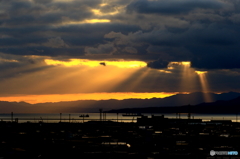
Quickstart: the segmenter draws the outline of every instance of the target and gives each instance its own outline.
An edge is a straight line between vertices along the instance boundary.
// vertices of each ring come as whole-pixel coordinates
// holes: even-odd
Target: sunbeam
[[[207,71],[194,71],[198,74],[202,88],[202,90],[204,94],[205,103],[206,102],[212,102],[213,100],[209,93],[209,87],[206,76]]]

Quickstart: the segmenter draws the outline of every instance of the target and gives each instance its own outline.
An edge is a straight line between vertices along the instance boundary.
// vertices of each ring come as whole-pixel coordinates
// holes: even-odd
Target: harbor
[[[81,123],[62,122],[56,123],[48,123],[42,122],[34,123],[28,122],[24,123],[20,123],[8,121],[0,121],[0,157],[5,158],[14,158],[18,157],[27,159],[34,158],[40,158],[44,159],[53,158],[103,158],[108,159],[112,158],[141,159],[172,158],[193,159],[214,159],[218,157],[210,154],[210,150],[219,151],[227,151],[235,153],[231,156],[223,155],[224,159],[239,159],[240,145],[239,147],[240,135],[240,123],[229,120],[218,120],[204,121],[201,119],[170,119],[162,115],[158,116],[152,115],[151,117],[145,116],[138,117],[136,122],[117,122],[104,120],[88,121]]]
[[[138,117],[141,117],[141,115],[151,117],[151,115],[157,115],[155,116],[163,115],[166,117],[173,119],[179,119],[177,118],[185,119],[189,118],[187,113],[175,114],[177,113],[161,113],[163,114],[157,113],[141,113],[143,114],[137,113],[133,114],[125,113],[105,113],[104,117],[102,114],[100,117],[100,113],[47,113],[43,114],[39,113],[33,113],[29,114],[25,113],[16,113],[16,114],[12,112],[8,113],[0,114],[0,121],[8,121],[6,122],[16,121],[20,123],[24,123],[28,122],[35,123],[41,122],[50,123],[69,122],[74,123],[81,123],[91,121],[99,121],[101,120],[119,122],[136,122]],[[192,112],[191,118],[194,119],[202,119],[203,121],[218,120],[230,120],[233,122],[238,122],[240,121],[238,115],[239,114],[193,114]],[[85,115],[89,115],[88,117],[84,117],[82,116],[87,116]]]

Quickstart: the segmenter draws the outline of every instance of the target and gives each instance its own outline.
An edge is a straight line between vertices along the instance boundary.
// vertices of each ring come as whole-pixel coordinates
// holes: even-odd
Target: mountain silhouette
[[[188,112],[194,113],[213,114],[236,114],[240,113],[240,96],[237,98],[225,101],[226,100],[219,100],[215,102],[206,103],[202,103],[197,105],[187,105],[171,107],[156,107],[138,108],[128,108],[116,110],[111,110],[107,112],[112,113],[190,113]]]
[[[204,103],[204,98],[206,94],[199,92],[188,94],[179,94],[175,95],[165,98],[139,99],[135,99],[115,100],[115,99],[95,101],[96,100],[88,100],[74,101],[51,103],[45,103],[31,104],[23,102],[12,102],[0,101],[0,113],[8,113],[12,112],[19,113],[70,113],[90,112],[98,112],[99,108],[102,108],[105,112],[113,109],[134,108],[138,108],[155,107],[159,108],[164,107],[165,111],[171,112],[176,111],[174,107],[181,106],[194,105],[197,107],[204,107],[209,106],[213,107],[220,106],[228,106],[230,107],[239,105],[238,102],[238,98],[236,98],[240,96],[240,93],[232,92],[225,93],[219,94],[208,93],[207,95],[211,97],[212,100],[217,102],[208,103]],[[199,108],[193,108],[195,109],[201,112]],[[209,108],[209,112],[212,112]]]

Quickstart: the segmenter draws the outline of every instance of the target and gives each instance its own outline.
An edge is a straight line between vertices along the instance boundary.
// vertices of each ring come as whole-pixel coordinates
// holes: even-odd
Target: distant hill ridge
[[[209,106],[211,106],[211,103],[204,103],[204,97],[206,94],[199,92],[188,94],[179,94],[175,95],[165,98],[139,99],[135,99],[115,100],[114,99],[97,101],[92,100],[76,101],[63,102],[51,103],[47,103],[31,104],[23,102],[10,102],[0,101],[0,113],[8,113],[12,112],[19,113],[72,113],[90,112],[98,112],[99,108],[102,108],[105,112],[113,109],[132,108],[136,108],[157,107],[165,107],[166,111],[172,111],[176,108],[169,109],[172,107],[188,105]],[[227,102],[229,100],[233,100],[232,102],[237,99],[240,95],[240,93],[234,92],[229,92],[227,93],[218,94],[208,93],[208,94],[218,106],[227,105],[223,102]],[[235,104],[230,104],[233,105]]]
[[[138,108],[128,108],[116,110],[111,110],[107,112],[112,113],[187,113],[191,112],[192,113],[219,114],[235,114],[240,113],[240,95],[239,97],[227,101],[223,100],[219,100],[215,102],[206,103],[202,103],[197,105],[187,105],[171,107],[156,107]]]

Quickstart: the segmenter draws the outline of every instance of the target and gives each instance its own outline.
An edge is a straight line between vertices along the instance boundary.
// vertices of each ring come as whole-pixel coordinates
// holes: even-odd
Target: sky
[[[24,101],[32,104],[37,103],[82,100],[98,100],[135,98],[139,99],[162,98],[177,94],[184,94],[194,92],[205,92],[220,93],[233,91],[240,92],[240,37],[240,2],[236,0],[0,0],[0,101]],[[206,96],[205,101],[211,101],[210,97]]]

